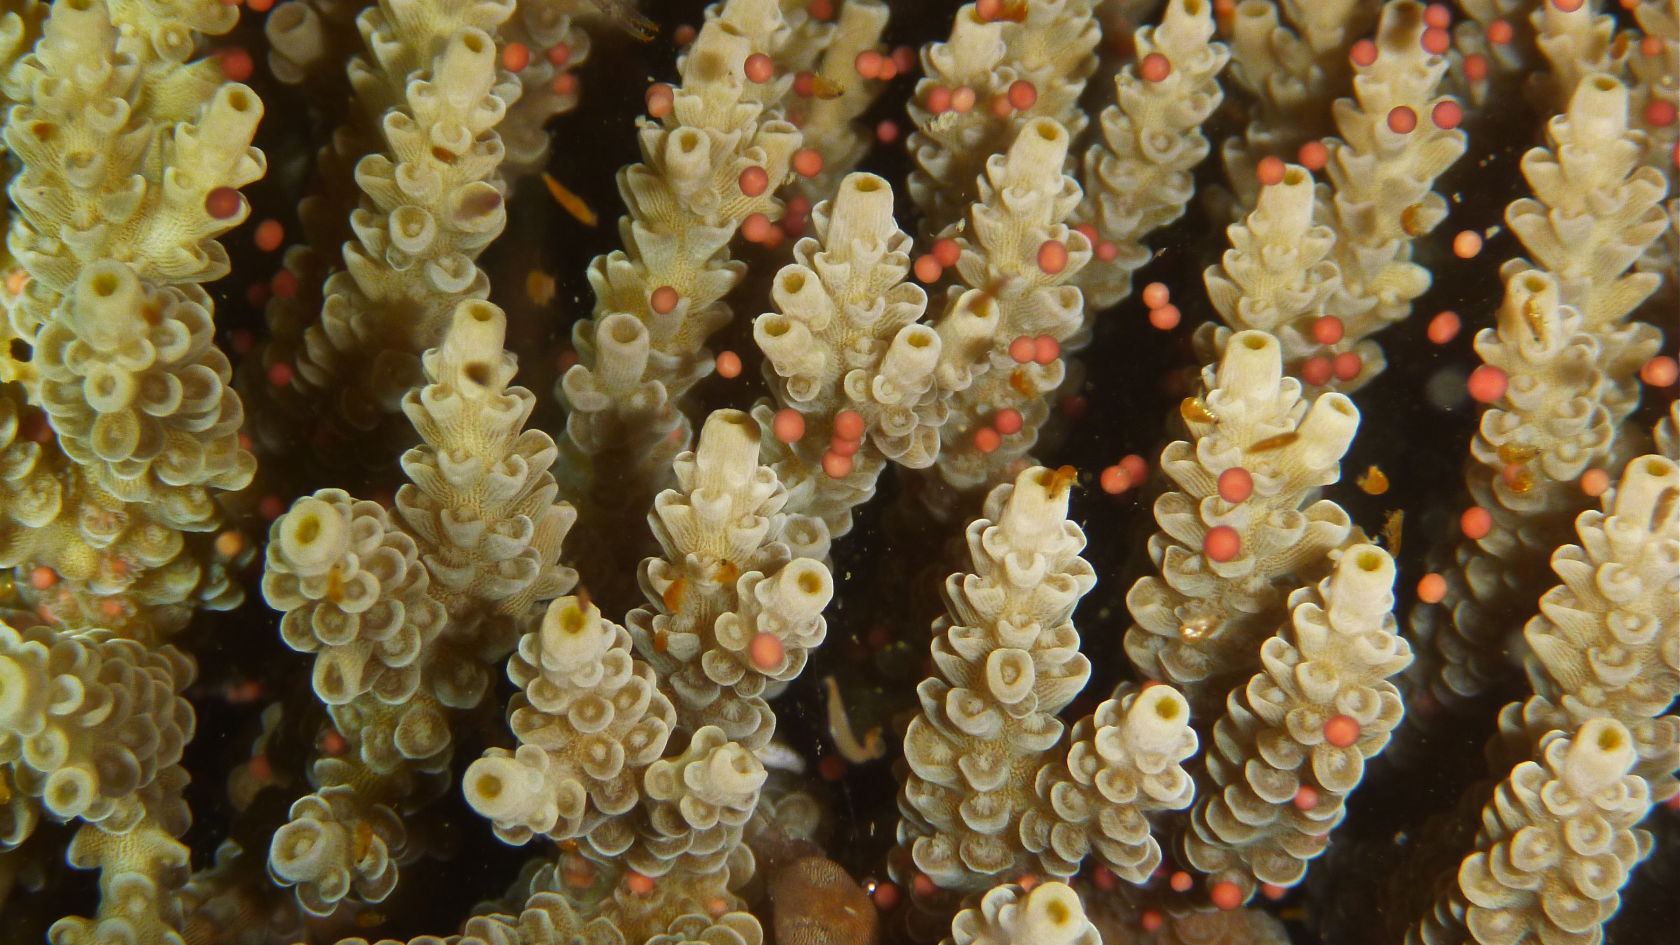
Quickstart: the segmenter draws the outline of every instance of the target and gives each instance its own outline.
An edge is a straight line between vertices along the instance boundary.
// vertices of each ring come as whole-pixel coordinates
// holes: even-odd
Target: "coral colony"
[[[1658,941],[1680,879],[1680,371],[1662,331],[1677,327],[1680,16],[1671,0],[975,0],[727,0],[708,6],[587,0],[4,0],[0,21],[6,236],[0,283],[0,943],[119,945],[415,942],[419,945],[871,945],[875,943],[1507,945]]]

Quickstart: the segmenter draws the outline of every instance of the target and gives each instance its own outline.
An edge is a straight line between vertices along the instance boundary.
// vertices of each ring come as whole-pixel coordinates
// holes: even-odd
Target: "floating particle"
[[[1018,364],[1024,364],[1032,361],[1035,349],[1034,341],[1031,337],[1023,335],[1018,337],[1011,341],[1008,351],[1011,358]]]
[[[220,557],[230,560],[237,557],[246,547],[245,537],[237,530],[227,529],[217,535],[214,544],[215,551]]]
[[[1037,264],[1040,270],[1047,275],[1058,275],[1065,269],[1069,259],[1069,254],[1066,246],[1061,240],[1047,240],[1040,245],[1037,255]]]
[[[1345,748],[1352,746],[1358,741],[1361,731],[1360,723],[1350,715],[1339,714],[1327,720],[1323,727],[1323,733],[1326,741],[1334,747]]]
[[[880,52],[871,49],[860,52],[854,60],[854,67],[859,76],[865,79],[876,79],[880,77],[881,69],[885,59]]]
[[[775,413],[772,424],[772,433],[781,442],[790,444],[797,441],[803,437],[805,432],[805,420],[799,412],[791,408],[782,408]]]
[[[1297,161],[1308,170],[1315,172],[1321,170],[1327,165],[1329,154],[1327,146],[1321,141],[1313,140],[1302,145],[1298,152]]]
[[[1478,506],[1472,506],[1462,513],[1460,519],[1460,530],[1466,538],[1476,542],[1491,533],[1493,522],[1491,514],[1488,509]]]
[[[243,198],[239,191],[227,186],[215,187],[206,195],[205,204],[206,211],[211,217],[224,220],[237,215],[243,206]]]
[[[284,230],[282,225],[274,219],[265,219],[258,224],[254,231],[253,236],[254,243],[259,250],[265,252],[272,252],[279,248],[284,239]]]
[[[1320,798],[1318,790],[1310,785],[1302,785],[1297,790],[1292,801],[1294,807],[1302,811],[1310,811],[1317,808]]]
[[[1231,467],[1222,472],[1217,480],[1218,493],[1225,501],[1235,504],[1245,502],[1253,493],[1253,477],[1247,470],[1241,467]]]
[[[216,54],[221,71],[228,80],[235,82],[243,82],[251,77],[254,71],[254,62],[250,52],[243,48],[235,46],[222,50]]]
[[[1385,511],[1381,530],[1385,545],[1392,556],[1400,553],[1401,545],[1404,511],[1398,509]]]
[[[1594,468],[1584,471],[1580,478],[1580,487],[1583,493],[1591,497],[1598,497],[1602,495],[1608,490],[1610,483],[1610,476],[1606,470],[1598,468]]]
[[[1133,483],[1122,468],[1117,464],[1104,468],[1100,473],[1098,479],[1099,488],[1106,493],[1112,495],[1120,495],[1132,487]]]
[[[1180,414],[1188,423],[1207,424],[1218,423],[1218,417],[1211,411],[1200,397],[1185,397],[1180,404]]]
[[[681,299],[675,288],[670,286],[659,286],[650,294],[649,305],[653,312],[663,315],[668,314],[675,309]]]
[[[1680,377],[1680,363],[1674,358],[1663,354],[1650,359],[1640,368],[1639,375],[1642,381],[1647,385],[1658,388],[1672,387]]]
[[[1180,311],[1176,305],[1168,304],[1149,309],[1147,318],[1152,327],[1164,331],[1169,331],[1175,328],[1180,324],[1182,316]]]
[[[647,91],[645,100],[647,113],[651,118],[660,119],[670,114],[674,103],[674,89],[670,84],[661,82],[652,84]]]
[[[740,225],[741,236],[750,242],[761,243],[769,239],[771,234],[771,222],[766,214],[759,212],[754,212],[746,217]]]
[[[827,449],[823,455],[821,463],[824,473],[835,479],[843,478],[850,474],[853,468],[853,461],[850,457],[839,454]]]
[[[598,224],[598,216],[581,198],[565,187],[549,173],[543,172],[542,178],[547,189],[553,199],[570,215],[586,226],[593,227]]]
[[[959,260],[961,252],[959,244],[952,238],[946,237],[935,241],[931,249],[931,253],[941,266],[948,268],[956,265]]]
[[[1260,439],[1249,446],[1249,452],[1264,452],[1287,447],[1298,441],[1300,433],[1291,431]]]
[[[539,269],[535,269],[526,273],[526,296],[535,304],[547,304],[552,302],[558,288],[553,276]]]
[[[1046,334],[1041,334],[1033,338],[1033,361],[1040,365],[1049,365],[1058,359],[1060,355],[1060,344],[1053,336]]]
[[[764,672],[769,672],[783,664],[786,653],[782,640],[773,633],[766,631],[759,631],[750,641],[748,647],[749,657],[755,667]]]
[[[1345,331],[1345,326],[1341,319],[1335,316],[1326,314],[1318,317],[1313,320],[1310,331],[1313,339],[1316,343],[1323,345],[1334,345],[1344,337]]]
[[[822,155],[815,148],[804,148],[795,153],[791,162],[794,170],[799,176],[810,178],[820,174],[824,165]]]
[[[1219,525],[1209,530],[1203,540],[1203,552],[1209,560],[1221,563],[1233,560],[1241,553],[1242,544],[1240,535],[1233,526]]]
[[[1429,342],[1439,345],[1445,345],[1454,339],[1461,329],[1461,320],[1455,312],[1448,310],[1437,313],[1429,322],[1426,331]]]
[[[1508,464],[1501,471],[1501,480],[1510,491],[1517,495],[1523,495],[1531,491],[1535,483],[1535,476],[1532,470],[1525,465],[1517,464]]]
[[[1164,81],[1171,73],[1172,68],[1170,60],[1160,52],[1150,52],[1139,61],[1137,69],[1139,77],[1146,81],[1154,83]]]
[[[769,179],[767,171],[762,166],[752,165],[742,170],[738,178],[738,186],[742,193],[749,197],[756,197],[762,195],[768,189]]]
[[[529,47],[523,43],[515,41],[507,44],[503,49],[501,55],[501,64],[504,69],[513,72],[519,72],[525,69],[530,63],[531,55]]]
[[[1011,84],[1008,90],[1007,97],[1009,105],[1017,111],[1024,111],[1033,107],[1038,98],[1038,90],[1033,83],[1025,79],[1018,79]]]
[[[1508,388],[1509,379],[1505,371],[1493,365],[1483,364],[1471,372],[1466,384],[1466,390],[1472,399],[1485,404],[1496,402],[1504,396]]]
[[[322,733],[319,739],[319,747],[324,754],[334,757],[341,756],[348,750],[348,742],[344,735],[333,729],[328,729]]]
[[[836,435],[849,440],[857,440],[861,438],[866,428],[866,423],[863,417],[855,410],[847,409],[837,413],[834,422],[834,430]]]
[[[1223,911],[1230,911],[1239,908],[1243,901],[1243,895],[1236,883],[1227,880],[1216,883],[1209,887],[1209,894],[1210,900],[1215,907]]]

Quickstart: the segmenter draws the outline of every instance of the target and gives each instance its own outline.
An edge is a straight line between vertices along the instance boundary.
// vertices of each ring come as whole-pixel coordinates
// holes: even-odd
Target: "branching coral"
[[[79,943],[446,945],[831,945],[1287,942],[1301,927],[1328,943],[1641,940],[1636,867],[1673,833],[1650,806],[1677,792],[1676,362],[1660,354],[1673,296],[1678,25],[1669,4],[1570,0],[1242,0],[737,1],[637,9],[629,0],[14,0],[0,16],[6,244],[0,261],[0,898],[9,937]],[[1466,760],[1487,736],[1493,782],[1469,787],[1458,818],[1425,809],[1467,785]],[[1415,647],[1439,687],[1394,685]],[[1423,575],[1425,547],[1458,550],[1454,567]],[[414,867],[469,851],[471,872]],[[1424,602],[1401,632],[1393,606]]]

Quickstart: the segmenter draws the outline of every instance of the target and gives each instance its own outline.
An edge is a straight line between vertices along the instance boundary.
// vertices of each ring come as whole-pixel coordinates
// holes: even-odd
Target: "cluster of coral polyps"
[[[1658,940],[1680,871],[1680,368],[1673,357],[1680,216],[1680,16],[1671,0],[929,0],[730,0],[639,5],[633,0],[7,0],[0,12],[0,223],[0,940],[74,945],[882,945],[1641,943]]]

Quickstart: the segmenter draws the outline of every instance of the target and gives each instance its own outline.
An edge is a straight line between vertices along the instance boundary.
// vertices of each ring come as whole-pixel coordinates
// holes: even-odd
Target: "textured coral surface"
[[[1680,15],[1669,0],[460,0],[2,0],[0,11],[0,638],[0,945],[1170,945],[1640,945],[1667,940],[1680,878],[1680,382],[1674,360],[1680,308]]]

